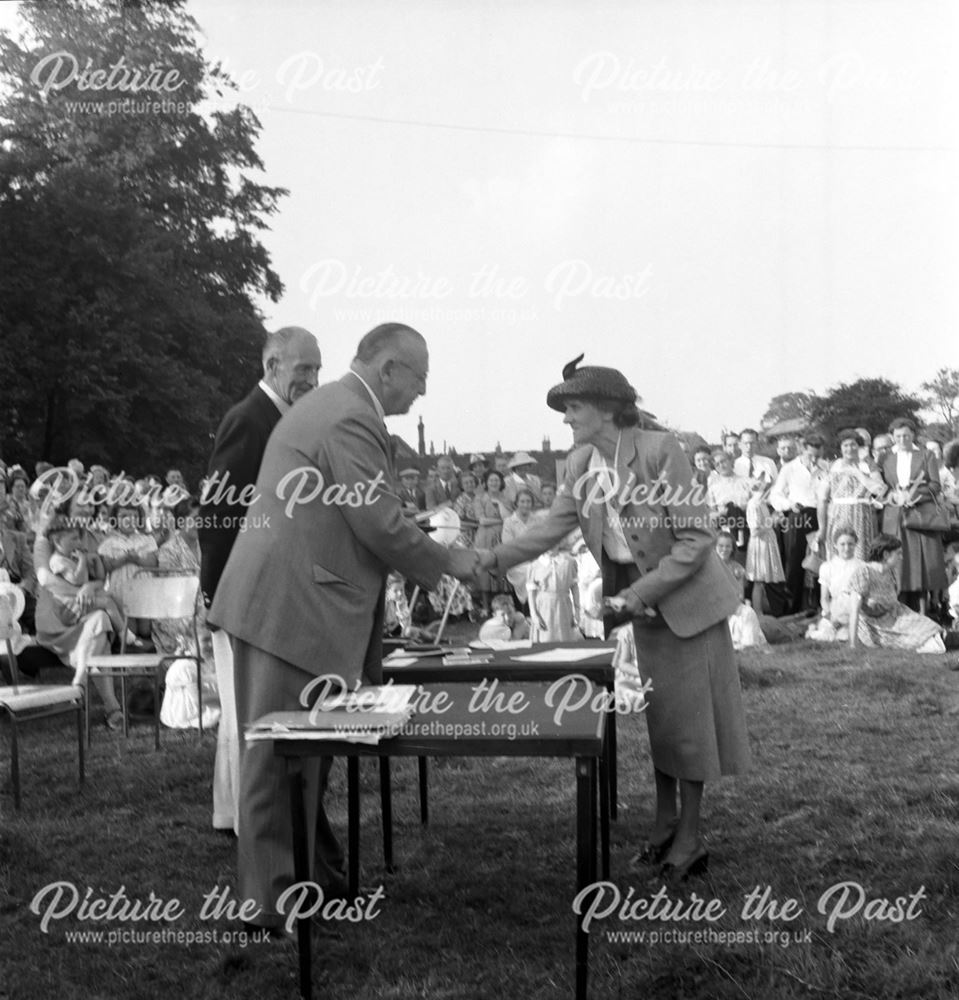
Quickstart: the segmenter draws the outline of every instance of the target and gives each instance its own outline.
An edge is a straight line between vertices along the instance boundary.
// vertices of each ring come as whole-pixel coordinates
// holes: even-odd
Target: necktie
[[[748,477],[753,479],[754,473],[754,462],[752,458],[750,458],[749,463]]]

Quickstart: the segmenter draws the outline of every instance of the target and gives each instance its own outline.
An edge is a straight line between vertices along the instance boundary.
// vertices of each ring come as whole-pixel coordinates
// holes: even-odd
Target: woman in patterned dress
[[[855,431],[847,431],[840,438],[841,457],[834,462],[822,483],[819,499],[819,526],[820,538],[826,539],[827,559],[832,559],[836,554],[835,541],[841,529],[851,529],[857,537],[855,558],[865,560],[875,534],[874,500],[886,491],[878,470],[862,464],[859,453],[861,439]]]
[[[865,646],[938,653],[945,651],[941,627],[933,620],[915,612],[898,601],[898,578],[902,563],[902,545],[896,537],[881,534],[874,542],[869,554],[870,562],[857,573],[850,583],[851,598],[849,624],[850,648],[856,648],[859,643]]]

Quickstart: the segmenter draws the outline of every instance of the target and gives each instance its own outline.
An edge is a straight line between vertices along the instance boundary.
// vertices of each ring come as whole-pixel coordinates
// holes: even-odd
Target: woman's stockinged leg
[[[677,783],[676,779],[655,768],[656,802],[656,813],[652,830],[650,834],[650,843],[655,844],[664,843],[672,836],[677,824],[677,804],[676,799]]]
[[[679,781],[680,803],[680,815],[675,837],[665,860],[669,864],[682,864],[700,845],[700,836],[699,832],[701,803],[704,786],[702,781],[681,780]]]

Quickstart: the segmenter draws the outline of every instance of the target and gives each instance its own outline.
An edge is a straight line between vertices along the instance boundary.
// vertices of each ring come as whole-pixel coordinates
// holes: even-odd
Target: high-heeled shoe
[[[663,881],[673,884],[686,881],[690,876],[703,874],[708,870],[709,852],[701,842],[694,851],[680,863],[665,862],[660,871],[660,877]]]
[[[673,822],[665,840],[658,843],[647,840],[639,852],[630,860],[630,868],[659,864],[663,859],[674,841],[679,820]]]

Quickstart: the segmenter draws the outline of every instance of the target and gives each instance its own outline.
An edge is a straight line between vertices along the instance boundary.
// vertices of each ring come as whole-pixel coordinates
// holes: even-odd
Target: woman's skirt
[[[751,760],[737,665],[727,620],[723,619],[696,636],[679,638],[661,620],[650,625],[633,623],[640,675],[651,687],[647,694],[646,716],[653,764],[657,770],[678,779],[705,781],[746,771]]]

